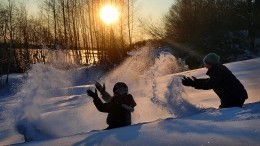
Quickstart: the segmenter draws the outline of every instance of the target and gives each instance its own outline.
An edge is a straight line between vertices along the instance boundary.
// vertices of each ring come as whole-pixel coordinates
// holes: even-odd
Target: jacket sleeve
[[[194,84],[194,88],[199,89],[208,90],[212,89],[221,81],[222,77],[221,75],[214,75],[209,78],[205,79],[199,79],[195,80]]]
[[[109,113],[112,109],[113,108],[111,103],[110,102],[108,103],[103,103],[100,98],[97,98],[93,100],[94,104],[98,110],[98,111],[102,112]]]
[[[128,98],[128,104],[131,105],[129,106],[133,108],[137,105],[134,99],[133,100],[133,96],[130,94],[129,93],[127,100]]]
[[[102,97],[101,98],[106,102],[110,102],[112,97],[108,92],[104,90],[104,91],[101,92]]]
[[[126,110],[132,112],[134,111],[134,108],[125,104],[120,105]]]

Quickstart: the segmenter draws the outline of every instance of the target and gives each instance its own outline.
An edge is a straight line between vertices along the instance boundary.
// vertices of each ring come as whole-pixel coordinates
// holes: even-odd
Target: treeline
[[[137,25],[135,11],[135,0],[45,0],[39,1],[39,14],[29,18],[26,5],[15,0],[0,0],[0,77],[5,74],[16,72],[24,72],[30,68],[30,64],[34,62],[32,56],[36,56],[31,49],[39,49],[46,48],[50,50],[59,50],[69,54],[73,57],[77,64],[101,62],[112,65],[118,63],[125,57],[131,46],[145,44],[143,41],[133,44],[133,40],[137,33],[136,29]],[[259,46],[255,46],[255,39],[260,30],[260,0],[176,0],[170,8],[168,13],[163,20],[164,27],[156,27],[148,22],[142,22],[140,25],[156,39],[151,41],[155,46],[170,45],[174,50],[176,56],[184,59],[191,69],[196,68],[201,66],[201,60],[206,53],[214,52],[222,56],[222,62],[228,62],[233,60],[239,56],[246,53],[251,54],[257,54],[259,50]],[[99,17],[100,8],[106,3],[116,5],[120,12],[120,18],[117,23],[110,25],[104,24]],[[41,56],[46,57],[43,51],[39,51]]]
[[[86,58],[86,62],[89,63],[89,59],[98,59],[98,61],[105,61],[116,62],[120,57],[124,56],[127,50],[128,45],[132,43],[133,19],[134,15],[133,14],[134,4],[134,0],[45,0],[42,4],[41,14],[40,16],[41,24],[48,32],[45,39],[41,41],[45,44],[56,44],[60,45],[62,49],[83,50],[81,49],[87,50],[87,55],[91,55],[87,57]],[[111,4],[117,6],[121,14],[120,19],[116,24],[106,25],[99,17],[99,12],[101,8],[105,4]],[[90,52],[90,50],[98,52],[97,58],[93,56]],[[79,58],[81,56],[76,54]]]
[[[238,57],[246,53],[257,54],[258,52],[255,40],[257,34],[260,34],[260,0],[177,0],[171,7],[164,21],[165,26],[164,33],[157,33],[158,29],[154,28],[150,29],[153,34],[159,34],[162,40],[172,45],[175,50],[177,55],[186,59],[186,63],[192,68],[196,68],[201,66],[201,61],[204,55],[211,52],[214,52],[222,56],[222,62],[234,61]]]
[[[47,0],[39,1],[39,9],[40,13],[32,17],[28,17],[28,9],[24,3],[18,3],[19,1],[11,0],[5,1],[1,0],[0,7],[0,75],[7,74],[13,72],[23,72],[27,70],[32,62],[31,56],[33,55],[29,49],[41,49],[42,46],[51,50],[59,49],[60,50],[72,50],[74,59],[83,62],[87,64],[95,62],[104,62],[112,64],[123,58],[131,45],[133,38],[133,30],[135,29],[134,18],[134,0]],[[120,12],[120,16],[119,21],[114,24],[108,25],[104,24],[99,17],[100,8],[105,4],[109,4],[116,5]],[[79,54],[83,52],[85,54]]]

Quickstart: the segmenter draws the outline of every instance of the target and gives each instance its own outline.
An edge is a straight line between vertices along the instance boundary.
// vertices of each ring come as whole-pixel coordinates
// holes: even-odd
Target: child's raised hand
[[[94,93],[92,90],[88,89],[87,92],[88,96],[92,97],[94,99],[98,98],[97,90],[96,88]]]
[[[105,91],[105,83],[103,83],[103,88],[102,85],[98,82],[96,82],[95,85],[98,91],[101,92]]]

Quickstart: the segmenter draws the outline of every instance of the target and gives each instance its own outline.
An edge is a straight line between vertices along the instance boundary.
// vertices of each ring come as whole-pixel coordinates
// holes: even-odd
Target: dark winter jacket
[[[248,97],[247,92],[244,87],[241,83],[232,73],[227,67],[221,64],[218,65],[213,66],[205,73],[211,78],[205,79],[199,79],[195,80],[194,85],[195,89],[202,89],[206,90],[213,89],[215,93],[219,96],[221,103],[220,108],[231,107],[237,106],[241,108],[244,102]]]
[[[129,94],[122,97],[112,97],[111,101],[107,103],[103,103],[99,98],[94,99],[94,103],[97,109],[101,112],[102,112],[108,113],[107,120],[107,124],[110,126],[106,129],[108,129],[125,126],[130,125],[131,125],[131,111],[127,110],[122,107],[122,104],[124,104],[128,105],[132,107],[136,106],[136,103],[135,103],[131,94]]]
[[[136,102],[134,100],[132,95],[130,94],[126,95],[122,95],[121,97],[115,97],[120,100],[118,101],[122,107],[123,103],[124,104],[134,109],[135,105],[136,107]],[[128,109],[126,113],[125,111],[125,115],[126,123],[130,123],[131,125],[131,113]],[[125,108],[124,111],[126,110]]]

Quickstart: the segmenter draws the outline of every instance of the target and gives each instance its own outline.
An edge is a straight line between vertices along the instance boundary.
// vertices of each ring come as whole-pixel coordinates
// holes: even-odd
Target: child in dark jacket
[[[136,105],[136,104],[131,94],[128,94],[128,88],[126,84],[121,82],[116,83],[113,89],[114,95],[113,97],[108,93],[105,90],[105,85],[103,85],[103,88],[97,81],[96,86],[98,90],[99,90],[101,94],[103,99],[106,103],[103,103],[97,94],[97,90],[95,90],[95,94],[93,91],[89,90],[87,92],[89,96],[93,97],[95,105],[100,112],[104,112],[108,113],[107,122],[108,126],[109,125],[106,129],[108,129],[131,125],[131,112],[133,112]]]
[[[183,85],[187,86],[191,86],[195,88],[196,89],[202,89],[206,90],[213,89],[215,93],[219,96],[221,104],[218,108],[238,107],[242,107],[245,101],[248,97],[247,91],[246,91],[244,87],[241,83],[226,66],[222,65],[219,61],[220,57],[214,53],[210,53],[203,59],[206,68],[208,69],[207,73],[206,74],[211,78],[199,79],[198,79],[194,77],[192,79],[188,77],[184,77],[182,80]]]
[[[130,111],[133,112],[136,105],[136,104],[131,94],[127,94],[128,92],[128,88],[126,84],[122,82],[119,82],[115,84],[113,90],[114,96],[117,97],[117,95],[120,99],[121,106],[125,109]],[[97,89],[101,94],[102,95],[101,98],[106,102],[110,102],[112,98],[112,97],[105,89],[105,85],[104,83],[102,88],[102,85],[100,83],[96,82],[95,85]]]

